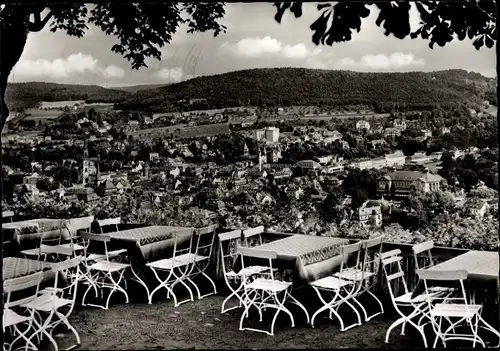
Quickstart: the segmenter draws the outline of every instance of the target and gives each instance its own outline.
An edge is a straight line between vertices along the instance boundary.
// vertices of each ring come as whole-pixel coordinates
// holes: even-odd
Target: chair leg
[[[299,307],[303,310],[306,316],[307,320],[307,324],[311,323],[310,322],[310,318],[308,312],[304,306],[293,296],[287,292],[288,296],[291,300],[291,302],[298,306]]]
[[[396,327],[405,322],[405,317],[401,317],[394,322],[393,322],[389,328],[386,333],[385,342],[388,343],[389,341],[389,337],[392,330]]]

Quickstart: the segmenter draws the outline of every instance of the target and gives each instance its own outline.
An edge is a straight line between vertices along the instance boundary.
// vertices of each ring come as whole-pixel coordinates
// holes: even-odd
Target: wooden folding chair
[[[215,225],[211,225],[207,227],[194,229],[194,238],[196,239],[196,243],[194,253],[185,254],[176,256],[176,260],[191,266],[186,276],[186,280],[193,285],[198,295],[198,299],[218,293],[217,292],[216,285],[210,277],[205,273],[210,263],[217,226]],[[214,290],[204,295],[201,295],[199,288],[193,280],[197,276],[202,275],[209,281]]]
[[[148,296],[150,305],[152,302],[153,295],[162,288],[167,289],[167,299],[172,295],[175,307],[189,301],[194,301],[192,290],[185,281],[187,275],[192,268],[193,259],[189,260],[185,258],[178,260],[177,257],[191,257],[192,253],[194,235],[192,229],[188,229],[190,233],[189,244],[187,248],[178,248],[178,237],[176,234],[172,257],[163,259],[152,262],[146,264],[153,272],[159,284]],[[179,283],[185,287],[189,294],[190,298],[178,302],[175,294],[172,288]],[[167,276],[164,279],[160,278],[160,274]]]
[[[59,226],[59,230],[44,231],[48,227],[53,228],[53,226],[46,226],[46,223],[39,223],[40,231],[41,229],[39,246],[33,249],[23,250],[21,252],[26,258],[47,261],[48,257],[52,257],[52,261],[57,261],[61,259],[61,257],[71,257],[74,252],[73,247],[63,244],[64,238],[64,233],[67,229],[63,220],[58,220]]]
[[[47,314],[43,323],[34,322],[39,325],[38,331],[31,336],[30,340],[35,336],[42,333],[50,336],[49,338],[53,345],[58,345],[52,336],[54,330],[59,324],[63,323],[74,335],[77,343],[66,349],[67,350],[73,349],[80,346],[81,343],[79,335],[75,328],[71,325],[68,319],[74,308],[78,288],[78,284],[82,277],[79,265],[82,260],[81,255],[52,265],[51,271],[55,273],[55,281],[52,289],[43,289],[38,297],[28,303],[21,306],[30,310],[34,310],[37,315],[41,316],[41,313]],[[69,278],[66,286],[59,288],[60,276]],[[60,311],[64,308],[65,312]]]
[[[432,250],[434,247],[434,241],[428,241],[423,243],[413,245],[412,248],[416,270],[421,269],[426,269],[434,266],[435,264],[432,254]],[[431,292],[447,292],[451,293],[457,289],[450,287],[439,287],[435,286],[433,287],[429,287]],[[471,297],[474,299],[474,296]]]
[[[362,241],[361,243],[362,257],[362,263],[360,267],[336,274],[337,277],[358,282],[357,287],[352,298],[355,303],[360,307],[363,313],[365,322],[376,316],[384,313],[384,308],[382,303],[375,294],[371,291],[374,285],[374,278],[378,272],[383,241],[383,236],[379,236],[379,237]],[[369,295],[376,301],[380,308],[380,311],[376,312],[369,317],[364,306],[359,302],[358,298],[365,293]]]
[[[359,313],[355,307],[350,302],[358,288],[359,281],[343,278],[344,273],[348,273],[361,267],[360,257],[362,242],[341,246],[340,251],[342,260],[338,276],[328,276],[310,283],[310,284],[316,292],[320,300],[324,304],[313,315],[311,319],[311,326],[314,327],[314,321],[317,316],[324,311],[329,310],[331,320],[334,313],[341,325],[341,331],[345,331],[357,326],[361,325],[361,318]],[[358,321],[345,328],[344,322],[338,311],[339,307],[345,302],[355,313]],[[324,299],[322,293],[331,296],[329,301]]]
[[[89,266],[89,274],[84,275],[89,283],[89,285],[83,296],[82,301],[83,306],[89,306],[98,307],[107,310],[108,308],[111,297],[115,291],[121,291],[125,296],[127,304],[129,301],[127,291],[119,284],[124,281],[124,274],[127,268],[130,268],[130,264],[116,262],[110,261],[107,248],[107,244],[111,239],[109,235],[99,234],[93,234],[85,232],[81,232],[82,239],[92,241],[103,244],[106,257],[106,259],[98,261]],[[106,305],[88,304],[85,303],[86,296],[92,287],[97,297],[103,297],[103,288],[111,289],[109,295],[106,301]],[[84,253],[87,257],[87,248],[89,245],[85,243],[84,245]],[[117,278],[113,277],[114,274]]]
[[[392,303],[396,311],[401,316],[387,329],[385,341],[388,344],[391,331],[397,326],[402,325],[401,335],[405,334],[405,327],[407,323],[413,326],[421,335],[424,343],[424,347],[428,348],[426,336],[423,329],[428,322],[421,324],[424,319],[430,320],[429,309],[427,303],[427,299],[434,299],[438,297],[438,293],[432,293],[432,295],[422,294],[412,299],[413,292],[409,292],[406,282],[405,273],[402,268],[401,263],[402,259],[400,249],[390,251],[382,253],[381,256],[384,275],[386,279],[388,289]],[[395,291],[396,286],[403,286],[403,293],[396,296]],[[405,314],[402,309],[412,308],[411,312]],[[413,319],[419,317],[418,323],[414,323]]]
[[[306,315],[309,324],[309,316],[306,309],[290,294],[292,286],[291,282],[280,281],[275,279],[273,274],[269,274],[269,278],[258,278],[250,282],[247,278],[245,268],[244,257],[251,257],[263,259],[267,259],[269,266],[269,272],[273,272],[272,260],[277,259],[277,254],[275,251],[261,250],[254,248],[240,247],[237,250],[241,258],[244,291],[243,304],[245,308],[240,320],[240,331],[248,330],[265,333],[269,335],[274,335],[274,327],[278,315],[282,310],[290,317],[292,326],[295,327],[294,318],[289,309],[284,306],[289,297],[297,306],[302,308]],[[259,313],[261,323],[262,321],[262,310],[269,308],[277,309],[273,318],[270,331],[252,328],[243,328],[243,324],[244,318],[248,318],[250,307],[255,307]],[[282,295],[281,300],[278,295]]]
[[[4,351],[7,346],[9,350],[12,349],[13,345],[20,340],[22,339],[26,342],[25,346],[27,350],[28,345],[32,348],[36,350],[36,346],[32,343],[27,335],[32,330],[35,319],[34,311],[30,311],[29,315],[23,315],[16,312],[12,309],[29,302],[35,299],[38,295],[39,288],[44,276],[44,272],[39,272],[30,275],[6,280],[3,283],[3,292],[6,299],[3,308],[3,337],[5,337],[6,328],[13,329],[14,340],[12,342],[8,343],[4,341]],[[23,298],[13,299],[12,293],[16,293],[28,289],[34,289],[34,292]],[[17,326],[21,324],[27,324],[27,328],[22,332]]]
[[[484,347],[486,347],[484,342],[478,334],[479,322],[482,320],[481,315],[482,305],[470,304],[468,300],[463,281],[467,280],[468,272],[464,270],[428,270],[418,269],[417,273],[419,277],[424,283],[426,295],[430,296],[431,292],[428,285],[428,280],[432,280],[435,283],[444,282],[453,282],[459,286],[457,295],[446,297],[446,303],[440,303],[434,304],[435,300],[428,298],[427,301],[431,321],[436,337],[433,346],[435,348],[439,339],[442,341],[444,347],[446,347],[446,342],[450,340],[459,340],[472,341],[474,348],[478,342]],[[456,329],[463,326],[470,329],[471,333],[457,333]],[[454,320],[447,328],[443,330],[443,319]]]
[[[241,246],[241,230],[232,230],[234,231],[218,234],[220,246],[221,264],[225,281],[227,286],[231,292],[222,303],[221,310],[221,314],[231,310],[242,307],[242,301],[243,283],[242,281],[243,273],[250,278],[254,276],[268,271],[269,267],[261,266],[254,266],[246,267],[245,271],[241,270],[237,273],[234,272],[232,268],[238,255],[237,250],[237,246]],[[225,309],[225,305],[232,299],[235,298],[239,301],[238,305]],[[224,250],[224,246],[227,246],[227,251]],[[237,287],[232,287],[234,283]]]

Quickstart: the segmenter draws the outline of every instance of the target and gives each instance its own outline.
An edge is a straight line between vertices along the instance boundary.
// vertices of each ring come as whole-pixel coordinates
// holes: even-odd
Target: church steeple
[[[84,137],[83,156],[82,182],[85,187],[86,182],[89,176],[90,168],[90,163],[88,149],[88,133],[85,133]]]

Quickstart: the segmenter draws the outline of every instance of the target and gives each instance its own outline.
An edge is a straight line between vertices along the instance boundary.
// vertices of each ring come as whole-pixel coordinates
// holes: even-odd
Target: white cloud
[[[120,78],[124,77],[125,73],[125,71],[121,68],[115,65],[110,65],[106,67],[103,72],[105,77],[114,78]]]
[[[164,81],[166,83],[176,83],[194,78],[195,76],[191,74],[186,74],[181,67],[177,67],[173,68],[165,68],[161,69],[154,74],[154,76],[156,79]]]
[[[271,54],[276,55],[281,55],[286,58],[291,59],[305,59],[319,54],[322,52],[322,48],[317,47],[312,50],[307,47],[304,43],[299,43],[292,45],[284,45],[278,40],[269,36],[261,38],[260,37],[250,38],[245,38],[234,44],[226,42],[221,45],[221,48],[230,52],[234,55],[241,57],[252,58],[260,57],[262,56]]]
[[[263,38],[256,37],[254,38],[244,38],[234,45],[227,43],[222,44],[221,48],[227,49],[233,52],[236,56],[251,57],[258,57],[270,53],[279,53],[282,49],[282,44],[276,39],[267,36]]]
[[[378,70],[388,70],[406,68],[414,66],[420,67],[425,65],[425,59],[418,59],[412,54],[406,54],[397,52],[389,55],[388,56],[383,54],[373,55],[369,54],[364,56],[358,61],[356,61],[350,57],[344,58],[337,62],[336,68],[345,69]]]
[[[20,60],[16,65],[14,71],[16,78],[21,80],[40,79],[65,79],[76,75],[89,74],[99,75],[108,78],[121,78],[125,76],[125,71],[116,65],[110,65],[106,67],[102,67],[97,60],[93,56],[79,52],[70,55],[66,58],[60,58],[53,60],[42,59],[32,60]]]

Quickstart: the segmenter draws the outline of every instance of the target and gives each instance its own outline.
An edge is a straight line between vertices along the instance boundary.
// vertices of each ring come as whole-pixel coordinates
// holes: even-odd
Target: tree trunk
[[[24,50],[29,32],[28,26],[29,18],[29,11],[24,7],[13,5],[10,8],[8,4],[4,9],[0,18],[0,90],[1,106],[0,110],[1,122],[1,128],[2,130],[9,115],[9,110],[4,100],[6,91],[8,78],[13,68],[19,60]]]

